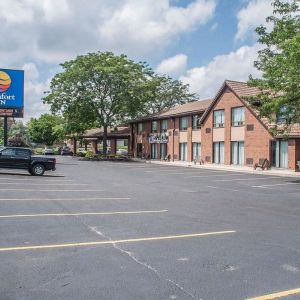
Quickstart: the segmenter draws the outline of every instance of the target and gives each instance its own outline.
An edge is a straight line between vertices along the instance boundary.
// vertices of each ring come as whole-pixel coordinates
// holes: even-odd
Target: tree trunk
[[[104,126],[103,139],[103,155],[106,156],[107,154],[107,133],[108,129],[107,126]]]

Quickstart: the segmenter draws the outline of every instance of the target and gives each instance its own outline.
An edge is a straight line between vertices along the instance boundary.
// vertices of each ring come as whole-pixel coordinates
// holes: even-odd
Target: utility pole
[[[8,117],[6,116],[4,116],[4,128],[3,126],[4,130],[4,146],[6,147],[8,144]]]

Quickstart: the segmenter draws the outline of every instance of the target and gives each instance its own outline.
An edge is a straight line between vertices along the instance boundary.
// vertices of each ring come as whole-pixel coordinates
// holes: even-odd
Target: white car
[[[49,146],[46,146],[44,150],[43,151],[43,155],[54,155],[54,151],[53,147]]]

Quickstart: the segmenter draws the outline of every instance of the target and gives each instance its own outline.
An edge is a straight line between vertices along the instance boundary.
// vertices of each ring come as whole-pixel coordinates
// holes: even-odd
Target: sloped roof
[[[117,127],[116,130],[113,128],[108,128],[108,137],[123,136],[125,137],[130,135],[130,128],[128,127]],[[81,136],[85,138],[102,137],[104,132],[103,128],[94,128],[86,131],[86,132]]]
[[[143,118],[137,120],[132,121],[135,122],[146,120],[161,119],[168,117],[181,115],[185,115],[191,113],[202,112],[206,110],[212,102],[214,100],[210,99],[204,99],[206,100],[202,100],[186,103],[187,104],[178,105],[169,109],[159,112],[160,113],[151,114]]]
[[[258,95],[262,92],[259,88],[250,86],[245,82],[236,81],[230,80],[225,80],[223,84],[219,90],[212,103],[203,116],[202,121],[204,120],[211,110],[218,99],[221,93],[226,86],[230,88],[240,99],[243,103],[244,102],[262,124],[268,129],[275,128],[277,125],[269,122],[271,121],[268,118],[259,116],[259,112],[249,104],[247,100],[244,99],[244,97],[249,97]],[[300,124],[294,124],[289,127],[288,132],[288,136],[293,137],[300,137]]]
[[[225,83],[240,97],[248,97],[257,95],[262,92],[261,91],[259,88],[250,86],[245,82],[242,82],[230,80],[225,80]]]

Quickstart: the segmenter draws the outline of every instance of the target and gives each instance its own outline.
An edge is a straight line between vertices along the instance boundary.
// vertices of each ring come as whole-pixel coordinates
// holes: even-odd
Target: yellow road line
[[[300,294],[300,288],[296,288],[298,289],[293,289],[281,292],[265,295],[253,298],[249,298],[245,300],[268,300],[277,299],[283,297],[292,296],[290,295]]]
[[[88,212],[82,213],[58,213],[42,214],[38,214],[10,215],[0,215],[0,218],[13,218],[32,217],[37,217],[58,216],[78,216],[101,215],[115,215],[138,214],[157,213],[161,213],[169,211],[167,210],[158,210],[154,211],[125,211],[109,212],[89,213]]]
[[[90,242],[72,243],[60,244],[42,245],[24,246],[10,247],[0,248],[0,252],[16,251],[23,250],[51,249],[58,248],[67,248],[74,247],[91,246],[104,245],[124,243],[131,243],[147,241],[170,240],[177,239],[190,238],[206,236],[222,235],[225,234],[235,233],[237,231],[221,231],[217,232],[211,232],[191,234],[180,235],[155,237],[141,238],[130,239],[116,240],[98,241]]]

